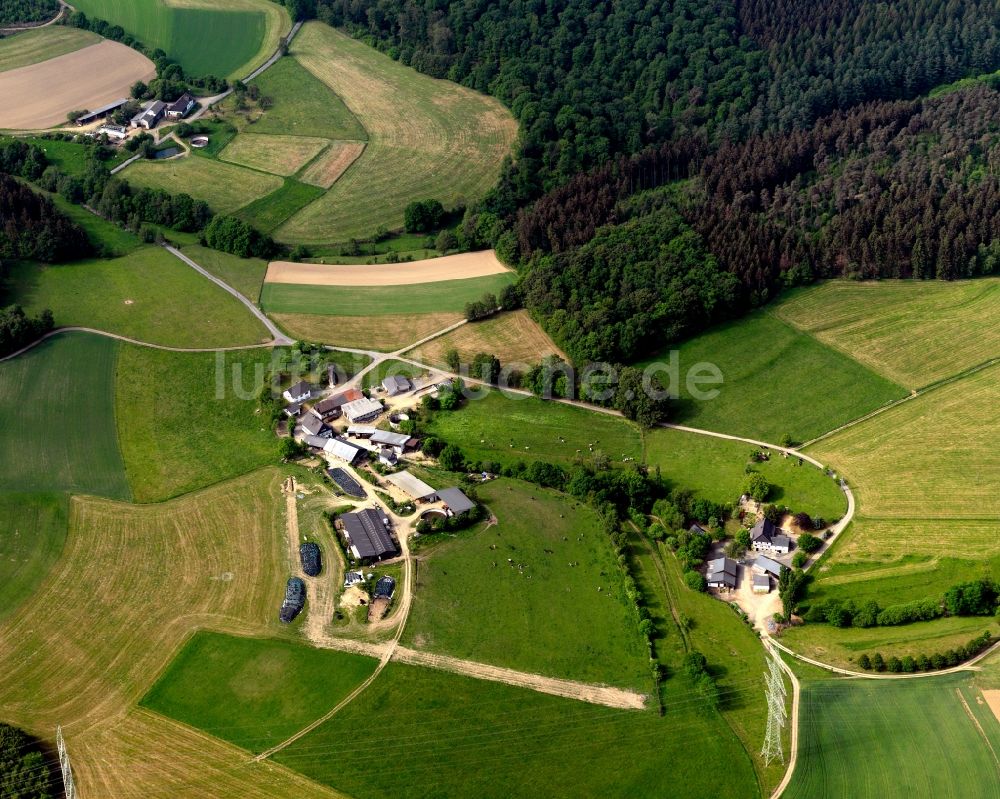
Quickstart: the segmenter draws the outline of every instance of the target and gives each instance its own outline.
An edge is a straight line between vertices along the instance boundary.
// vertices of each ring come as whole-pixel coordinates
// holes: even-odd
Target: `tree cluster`
[[[404,210],[404,230],[409,233],[422,233],[434,231],[440,226],[445,216],[445,211],[440,201],[433,199],[414,201],[408,204]]]
[[[13,27],[26,23],[38,23],[50,20],[59,12],[60,6],[58,0],[4,0],[0,5],[0,26],[9,26]]]
[[[0,723],[0,797],[7,799],[53,799],[54,795],[50,787],[58,780],[57,771],[50,760],[46,758],[38,741],[20,729],[4,723]]]
[[[51,311],[46,309],[37,317],[28,317],[22,307],[17,305],[0,308],[0,357],[13,353],[54,329],[54,321]]]
[[[211,219],[203,233],[204,242],[209,247],[245,258],[251,257],[268,258],[275,252],[275,244],[269,236],[258,231],[250,224],[235,217],[217,215]]]
[[[77,259],[90,253],[89,241],[84,231],[58,210],[51,200],[36,193],[27,186],[0,172],[0,259],[24,259],[37,260],[51,263]]]
[[[873,654],[863,653],[858,660],[858,664],[862,669],[880,672],[903,673],[911,673],[919,671],[935,671],[953,667],[978,655],[994,643],[993,635],[988,631],[960,647],[931,655],[923,654],[916,656],[907,655],[902,658],[891,656],[887,659],[879,652]]]

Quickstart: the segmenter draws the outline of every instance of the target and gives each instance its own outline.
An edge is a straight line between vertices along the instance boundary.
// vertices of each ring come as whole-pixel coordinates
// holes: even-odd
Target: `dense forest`
[[[37,741],[19,729],[8,724],[0,723],[0,797],[15,799],[54,799],[56,791],[51,787],[54,783],[51,763],[47,763]]]
[[[25,23],[38,23],[47,21],[56,16],[60,7],[58,0],[0,0],[0,26],[14,26]]]
[[[90,251],[89,242],[84,231],[58,211],[50,200],[37,194],[27,186],[0,172],[0,260],[29,259],[47,262],[54,262],[78,258]]]

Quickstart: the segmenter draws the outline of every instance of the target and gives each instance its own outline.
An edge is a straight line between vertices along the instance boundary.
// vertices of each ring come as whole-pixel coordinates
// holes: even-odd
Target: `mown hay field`
[[[671,422],[778,443],[786,435],[802,443],[906,395],[906,391],[861,364],[765,312],[760,312],[717,327],[675,347],[678,381],[672,392],[676,397]],[[693,385],[703,391],[718,391],[709,399],[695,399],[687,383],[688,374],[701,364],[711,364],[718,368],[724,381],[719,384]],[[663,365],[660,377],[666,384],[670,379],[671,352],[663,352],[642,366],[656,362]]]
[[[525,310],[501,313],[490,319],[466,324],[445,335],[430,341],[407,353],[407,357],[437,366],[446,367],[445,354],[452,349],[457,351],[463,363],[469,364],[477,353],[495,354],[503,364],[521,363],[528,365],[536,364],[549,355],[563,355],[560,351]]]
[[[39,63],[83,48],[97,43],[102,39],[96,34],[76,28],[59,25],[55,25],[27,31],[0,39],[0,72]]]
[[[395,351],[460,321],[463,317],[460,312],[442,313],[380,315],[376,320],[363,316],[339,316],[316,314],[302,314],[270,313],[271,318],[287,333],[297,339],[345,347],[383,351]]]
[[[114,340],[80,333],[67,333],[50,338],[17,358],[0,363],[0,490],[32,492],[45,491],[69,491],[127,499],[130,495],[115,430],[115,401],[114,384],[119,346]]]
[[[301,177],[304,182],[326,189],[330,188],[364,151],[365,143],[360,141],[333,141],[325,152],[304,170]]]
[[[245,635],[278,632],[277,612],[287,574],[279,471],[266,469],[204,492],[161,505],[137,506],[101,499],[75,497],[71,500],[69,533],[62,556],[38,592],[0,625],[0,712],[5,719],[47,739],[61,723],[73,758],[74,775],[81,795],[127,797],[206,796],[214,797],[331,795],[274,765],[248,765],[244,752],[135,707],[193,630],[204,628]]]
[[[263,342],[270,339],[266,329],[240,302],[160,247],[146,246],[124,257],[111,260],[89,260],[50,266],[22,262],[12,266],[2,295],[4,303],[19,303],[31,314],[46,308],[52,309],[57,325],[89,327],[160,345],[191,348],[237,346]]]
[[[544,675],[623,687],[646,693],[651,689],[645,644],[638,631],[638,619],[625,597],[621,571],[607,536],[593,510],[572,498],[519,481],[504,478],[478,488],[479,496],[497,519],[496,525],[480,524],[429,551],[421,551],[413,605],[404,636],[409,646]]]
[[[916,389],[956,374],[1000,356],[1000,280],[996,278],[984,278],[972,281],[884,281],[876,283],[833,281],[799,291],[778,305],[775,312],[785,320],[866,365],[876,372],[908,388]]]
[[[432,79],[321,23],[310,21],[293,41],[291,51],[301,64],[338,95],[368,133],[368,146],[351,168],[337,180],[327,194],[292,217],[275,232],[281,240],[318,244],[371,235],[381,224],[391,229],[402,227],[404,207],[412,200],[434,197],[447,207],[479,197],[495,183],[503,157],[509,153],[516,136],[516,121],[497,101],[450,82]]]
[[[119,25],[148,46],[161,48],[190,74],[198,76],[212,74],[219,77],[242,78],[270,56],[277,49],[279,38],[287,33],[291,25],[287,12],[281,5],[260,0],[81,0],[73,6],[88,15]]]
[[[319,154],[328,144],[327,139],[295,135],[241,133],[220,153],[221,160],[282,176],[291,176]]]
[[[208,158],[190,156],[157,163],[149,160],[140,160],[125,169],[124,175],[129,182],[138,186],[162,189],[172,194],[185,193],[207,202],[215,213],[231,214],[246,205],[280,188],[283,184],[282,178],[277,176]]]
[[[981,713],[971,676],[960,674],[941,677],[891,681],[847,680],[807,681],[801,695],[799,754],[793,778],[784,795],[790,799],[824,796],[878,797],[934,797],[942,799],[994,799],[1000,795],[1000,776],[994,749],[1000,741],[1000,726],[988,711]]]

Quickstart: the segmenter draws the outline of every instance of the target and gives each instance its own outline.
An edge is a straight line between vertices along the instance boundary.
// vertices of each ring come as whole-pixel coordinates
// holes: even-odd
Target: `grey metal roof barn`
[[[402,471],[386,476],[386,480],[393,484],[413,499],[418,500],[427,500],[435,496],[436,492],[433,488],[407,471]]]
[[[460,515],[471,510],[475,507],[475,503],[471,500],[457,487],[440,490],[438,494],[439,499],[456,515]]]
[[[381,559],[396,555],[398,550],[388,530],[387,519],[381,511],[371,508],[351,513],[343,514],[340,518],[351,549],[357,559]]]
[[[715,587],[720,587],[735,588],[737,581],[737,573],[738,567],[735,561],[725,557],[721,557],[708,562],[708,568],[707,581],[710,586]]]
[[[753,567],[756,572],[763,574],[768,574],[772,575],[776,578],[778,578],[783,567],[780,563],[770,558],[763,556],[759,556],[755,559]]]
[[[390,375],[383,379],[382,385],[388,395],[393,396],[410,390],[412,385],[409,379],[401,375]]]

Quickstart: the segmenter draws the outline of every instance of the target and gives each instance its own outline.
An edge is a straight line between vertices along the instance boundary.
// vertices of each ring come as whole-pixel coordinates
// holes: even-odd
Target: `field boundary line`
[[[974,715],[965,697],[962,693],[960,687],[956,686],[955,691],[966,713],[976,728],[979,734],[985,742],[991,753],[998,771],[1000,773],[1000,761],[994,748],[978,719]]]

